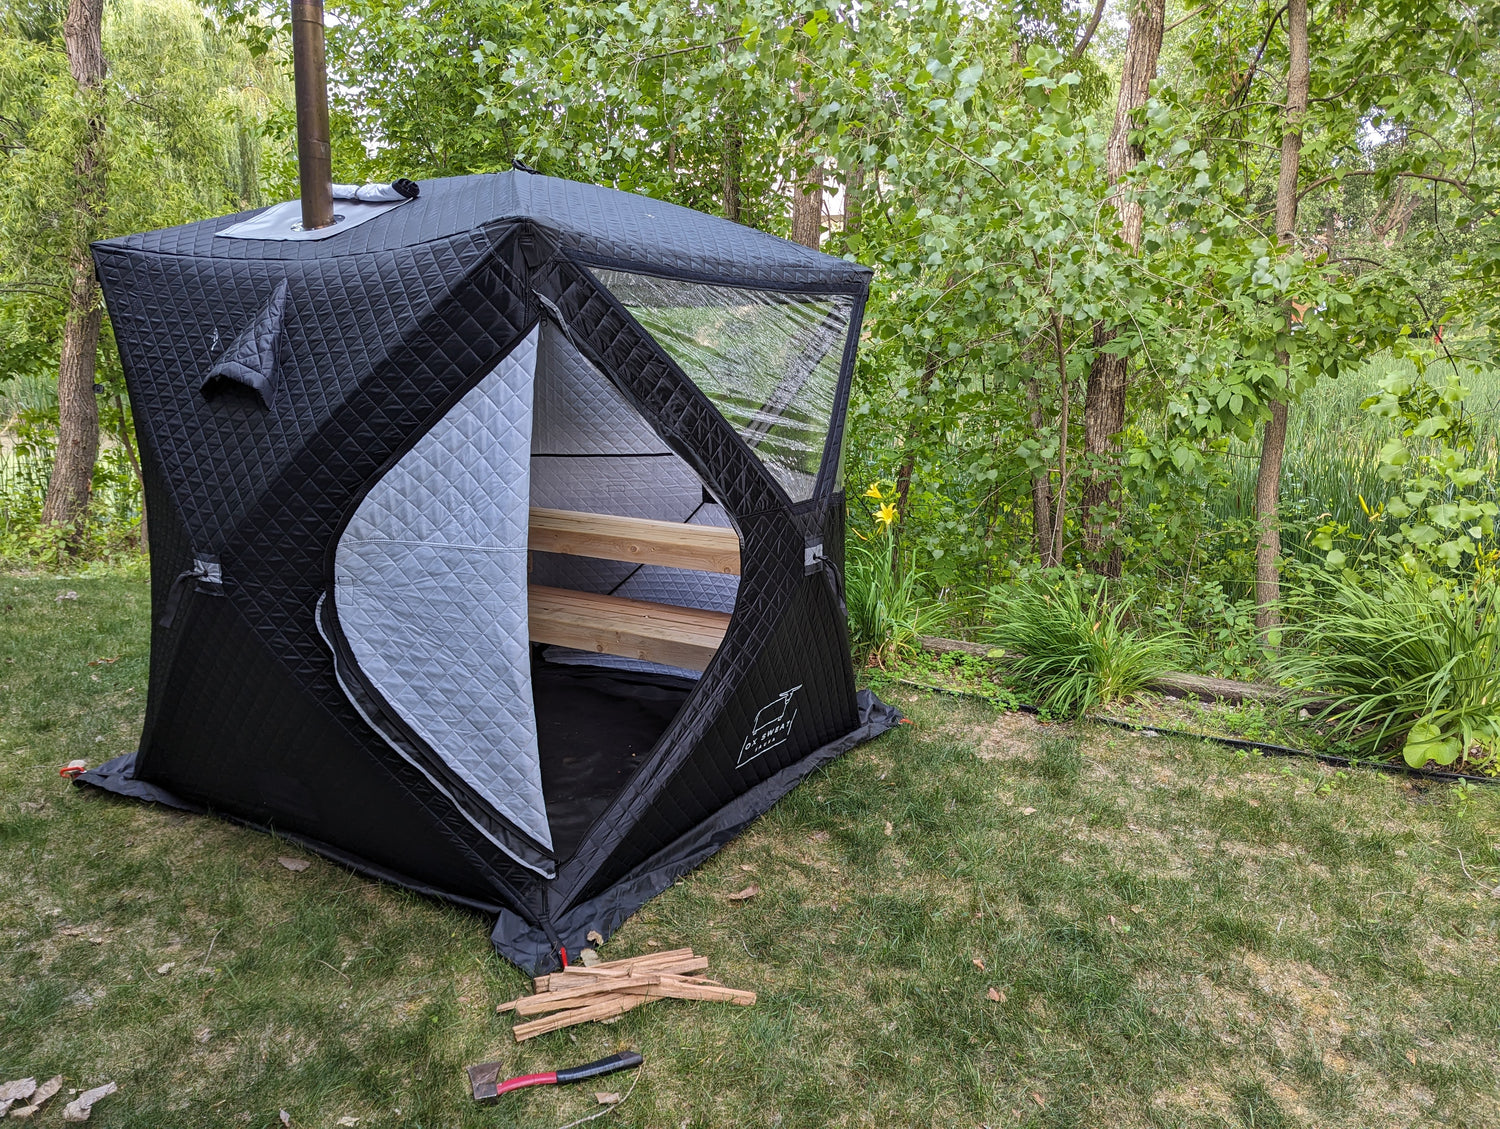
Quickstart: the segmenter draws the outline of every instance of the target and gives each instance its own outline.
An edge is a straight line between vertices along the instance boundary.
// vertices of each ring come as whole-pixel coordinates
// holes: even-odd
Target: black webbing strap
[[[194,584],[197,590],[222,596],[222,571],[219,556],[212,554],[195,554],[193,566],[179,574],[172,583],[159,624],[162,628],[171,629],[190,584]]]

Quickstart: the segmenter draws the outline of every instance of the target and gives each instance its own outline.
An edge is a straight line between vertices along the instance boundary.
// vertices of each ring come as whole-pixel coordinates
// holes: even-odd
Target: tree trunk
[[[1287,429],[1288,405],[1283,401],[1272,401],[1270,418],[1265,426],[1256,495],[1258,538],[1256,557],[1256,625],[1264,643],[1270,643],[1270,632],[1279,627],[1279,570],[1280,542],[1278,512],[1280,476]],[[1295,237],[1302,128],[1308,105],[1310,73],[1306,0],[1289,0],[1287,7],[1289,66],[1275,213],[1275,229],[1279,241],[1289,246]],[[1278,355],[1278,362],[1289,367],[1289,357],[1284,351]]]
[[[815,166],[809,170],[805,180],[793,186],[792,211],[792,240],[813,249],[819,249],[821,241],[823,194],[821,171]]]
[[[863,163],[856,163],[852,168],[847,178],[844,190],[844,208],[843,233],[846,243],[850,237],[859,233],[862,225],[865,185],[865,169]]]
[[[1121,574],[1121,551],[1115,539],[1120,501],[1118,436],[1124,428],[1129,358],[1102,351],[1114,339],[1116,331],[1100,320],[1093,326],[1095,354],[1088,377],[1084,404],[1084,463],[1086,471],[1081,507],[1085,551],[1094,569],[1115,578]],[[1133,113],[1145,105],[1157,66],[1164,32],[1165,0],[1138,0],[1132,11],[1113,129],[1107,148],[1107,177],[1112,190],[1128,171],[1144,160],[1144,151],[1129,141]],[[1116,191],[1114,197],[1122,238],[1137,254],[1140,249],[1144,217],[1142,204]]]
[[[1042,568],[1050,567],[1056,563],[1052,555],[1052,502],[1050,472],[1046,467],[1033,473],[1031,490],[1034,538],[1037,553]],[[1035,379],[1028,379],[1025,385],[1025,395],[1029,408],[1031,425],[1035,434],[1040,436],[1044,423],[1040,394]]]
[[[738,117],[729,111],[725,118],[723,153],[723,209],[725,218],[737,223],[742,221],[742,188],[741,183],[743,160],[743,138]]]
[[[1059,481],[1054,503],[1052,562],[1060,567],[1064,563],[1065,540],[1066,502],[1069,482],[1069,473],[1067,460],[1070,426],[1070,385],[1066,368],[1066,355],[1063,342],[1060,316],[1054,309],[1052,316],[1061,393],[1061,406],[1059,428]]]
[[[75,159],[74,243],[67,259],[69,295],[58,374],[59,424],[57,452],[43,508],[43,523],[75,527],[86,515],[99,443],[99,414],[94,390],[97,348],[102,312],[89,246],[105,210],[104,119],[98,101],[105,74],[101,32],[103,0],[70,0],[64,26],[64,39],[70,70],[84,103],[90,107],[83,143]]]
[[[915,455],[912,447],[908,445],[898,469],[896,481],[898,524],[904,522],[913,472]],[[937,374],[939,360],[937,352],[929,351],[926,355],[922,374],[918,387],[918,396],[924,396],[928,393]]]

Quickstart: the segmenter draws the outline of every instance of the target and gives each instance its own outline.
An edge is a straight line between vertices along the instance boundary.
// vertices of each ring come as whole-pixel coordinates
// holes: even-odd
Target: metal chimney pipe
[[[322,0],[291,0],[297,135],[302,227],[308,230],[327,227],[334,223],[323,7]]]

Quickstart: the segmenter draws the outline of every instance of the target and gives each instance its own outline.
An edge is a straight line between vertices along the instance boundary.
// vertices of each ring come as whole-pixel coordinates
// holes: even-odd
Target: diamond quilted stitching
[[[530,690],[525,557],[528,518],[526,509],[531,390],[537,339],[536,330],[433,427],[368,492],[339,542],[335,601],[344,632],[366,677],[425,742],[500,812],[542,844],[550,846]]]

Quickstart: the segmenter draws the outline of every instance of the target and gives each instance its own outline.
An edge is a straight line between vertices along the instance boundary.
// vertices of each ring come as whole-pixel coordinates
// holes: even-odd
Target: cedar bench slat
[[[532,641],[633,658],[699,671],[704,670],[721,643],[731,618],[728,614],[628,599],[616,596],[538,586],[528,588],[530,633]]]
[[[533,550],[643,564],[650,564],[730,575],[740,574],[740,541],[734,529],[572,511],[532,508],[530,512],[529,548]]]

